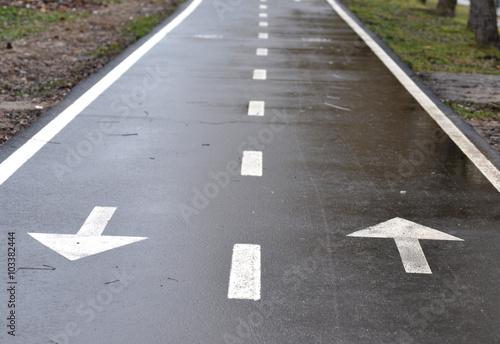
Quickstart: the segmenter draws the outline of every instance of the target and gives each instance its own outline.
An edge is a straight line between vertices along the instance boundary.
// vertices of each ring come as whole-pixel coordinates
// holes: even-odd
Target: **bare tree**
[[[486,45],[495,46],[500,48],[500,38],[497,25],[497,20],[496,9],[494,0],[471,0],[470,12],[469,16],[468,27],[474,31],[475,35],[475,39],[477,43]]]
[[[438,12],[442,14],[444,16],[450,17],[454,17],[455,15],[455,9],[457,4],[457,0],[439,0],[437,7]]]

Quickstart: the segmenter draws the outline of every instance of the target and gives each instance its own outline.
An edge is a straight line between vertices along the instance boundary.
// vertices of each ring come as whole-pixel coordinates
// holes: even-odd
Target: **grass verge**
[[[183,0],[170,7],[165,11],[160,14],[152,15],[148,15],[139,17],[132,21],[130,25],[122,30],[122,34],[125,36],[133,36],[137,40],[144,36],[152,30],[155,26],[159,24],[174,12],[178,7],[184,0]]]
[[[417,72],[423,71],[434,72],[495,74],[500,76],[500,50],[493,47],[478,45],[474,39],[474,33],[467,29],[469,7],[457,5],[455,18],[448,18],[440,16],[436,10],[437,0],[429,0],[424,4],[417,0],[349,0],[348,7],[353,12],[375,33],[389,45],[407,65]],[[449,101],[448,105],[465,118],[472,118],[500,120],[498,104],[479,104]]]
[[[89,15],[85,13],[51,11],[47,11],[43,12],[38,10],[28,9],[22,9],[14,7],[0,7],[0,23],[4,24],[0,31],[0,40],[10,42],[24,37],[37,35],[38,34],[49,29],[51,24],[63,21],[73,21]]]
[[[349,0],[349,7],[365,24],[388,44],[401,58],[405,62],[416,71],[438,71],[442,72],[495,74],[500,75],[500,50],[493,47],[482,46],[475,43],[473,32],[466,28],[468,16],[468,7],[458,5],[456,18],[447,18],[438,15],[435,9],[437,4],[435,0],[428,1],[425,5],[416,0],[395,1],[391,0]]]

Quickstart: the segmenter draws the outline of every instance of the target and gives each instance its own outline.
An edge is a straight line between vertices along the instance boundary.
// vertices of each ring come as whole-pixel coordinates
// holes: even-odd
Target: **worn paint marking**
[[[242,163],[241,170],[241,175],[244,176],[259,176],[259,177],[263,175],[263,155],[261,151],[243,151]]]
[[[259,300],[261,297],[261,250],[260,245],[242,244],[235,244],[233,248],[232,260],[230,273],[228,293],[228,298],[233,299],[240,299]]]

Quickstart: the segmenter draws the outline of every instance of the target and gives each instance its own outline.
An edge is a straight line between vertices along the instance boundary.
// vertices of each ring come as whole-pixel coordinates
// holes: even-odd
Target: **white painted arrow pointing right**
[[[416,223],[400,218],[393,218],[393,219],[365,229],[350,234],[347,236],[358,237],[385,238],[390,238],[394,239],[400,254],[406,273],[431,274],[432,273],[418,239],[435,240],[462,241],[464,240],[456,237]]]

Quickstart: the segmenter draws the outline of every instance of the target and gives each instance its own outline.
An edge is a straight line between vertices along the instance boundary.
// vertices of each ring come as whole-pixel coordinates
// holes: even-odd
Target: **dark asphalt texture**
[[[500,264],[500,195],[496,190],[325,1],[261,1],[238,1],[220,18],[211,1],[206,1],[0,187],[1,284],[0,288],[1,342],[26,344],[247,343],[500,343]],[[27,233],[75,234],[95,206],[118,207],[103,235],[144,236],[150,239],[71,262],[30,237]],[[465,241],[420,241],[433,275],[406,274],[394,240],[346,237],[351,233],[397,217],[401,217],[455,236]],[[227,299],[233,245],[238,243],[262,245],[262,296],[260,301]],[[7,334],[7,232],[16,232],[17,267],[16,306],[17,327],[15,338]],[[263,177],[240,176],[241,150],[263,151]],[[265,117],[247,117],[249,100],[266,101]],[[253,69],[267,69],[267,80],[252,80]],[[15,138],[0,149],[4,151],[20,145],[23,138]],[[219,182],[212,198],[198,196]],[[227,182],[224,178],[228,165],[238,167]],[[254,54],[258,47],[270,49],[267,57]],[[269,40],[257,39],[259,32],[269,32]],[[269,21],[269,27],[258,27],[258,21]],[[270,14],[268,18],[258,18],[259,11]],[[261,3],[269,9],[258,11]]]

